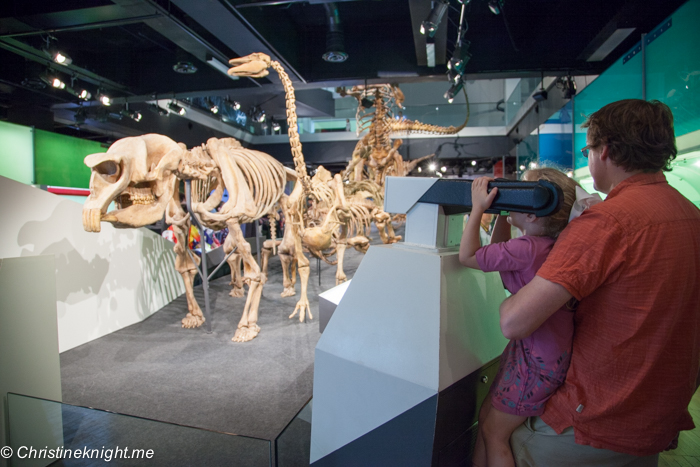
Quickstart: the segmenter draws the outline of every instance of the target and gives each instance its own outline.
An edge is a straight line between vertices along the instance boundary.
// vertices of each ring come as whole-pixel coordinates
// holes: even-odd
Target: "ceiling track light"
[[[493,14],[498,16],[501,12],[502,5],[502,1],[500,0],[489,0],[488,5],[488,7]]]
[[[449,4],[447,0],[435,0],[432,9],[426,20],[421,23],[420,29],[420,33],[429,37],[434,37],[444,14],[448,10]]]
[[[46,46],[42,49],[45,54],[55,63],[66,66],[72,63],[71,57],[64,52],[59,50],[56,45],[57,40],[54,37],[50,36],[46,38]]]
[[[125,106],[120,112],[121,116],[127,117],[137,122],[140,122],[142,118],[142,114],[137,110],[131,110],[130,111],[129,106],[127,102]]]
[[[105,106],[110,106],[111,104],[111,98],[106,94],[105,94],[101,88],[98,88],[97,93],[97,99]]]
[[[218,114],[219,110],[219,107],[208,98],[205,98],[205,104],[210,111],[210,112],[214,114]]]
[[[272,119],[271,120],[271,126],[273,131],[276,132],[281,130],[281,126],[274,118]]]
[[[155,103],[149,105],[149,110],[150,110],[154,113],[160,116],[168,116],[169,112],[165,109],[164,109]]]
[[[452,103],[455,97],[464,86],[464,82],[461,75],[460,75],[458,80],[451,86],[445,94],[444,98],[448,100],[448,103]]]
[[[234,110],[239,110],[241,109],[241,105],[240,102],[236,101],[232,101],[231,105]]]
[[[181,116],[184,116],[186,113],[186,109],[183,107],[179,105],[174,101],[172,101],[168,104],[168,107],[172,112],[176,113]]]

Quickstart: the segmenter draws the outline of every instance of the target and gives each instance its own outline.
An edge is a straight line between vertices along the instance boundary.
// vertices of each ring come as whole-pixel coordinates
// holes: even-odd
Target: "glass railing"
[[[81,466],[99,465],[103,462],[118,466],[160,465],[169,466],[223,466],[238,465],[268,467],[272,465],[271,441],[211,431],[114,413],[16,394],[8,393],[7,402],[9,446],[3,448],[3,457],[7,458],[9,467],[50,465]]]
[[[308,466],[310,459],[311,431],[311,422],[313,399],[310,399],[307,403],[297,414],[281,433],[275,441],[275,455],[277,467],[295,467]]]
[[[505,105],[505,119],[506,125],[511,123],[527,98],[537,89],[541,82],[541,78],[521,78],[517,85],[511,94],[506,100]]]

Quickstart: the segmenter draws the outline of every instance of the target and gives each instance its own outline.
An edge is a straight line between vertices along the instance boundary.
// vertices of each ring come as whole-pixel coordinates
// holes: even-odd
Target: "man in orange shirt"
[[[588,128],[587,145],[584,149],[596,190],[608,194],[605,201],[590,208],[567,226],[534,279],[500,306],[501,325],[505,338],[524,339],[572,296],[581,301],[576,312],[571,365],[565,382],[549,401],[541,417],[531,417],[512,434],[511,443],[517,466],[657,466],[659,453],[669,446],[679,431],[694,428],[687,407],[696,388],[700,360],[700,288],[696,286],[700,271],[700,211],[666,182],[664,174],[677,154],[671,110],[659,101],[623,100],[608,105],[591,115],[583,126]]]

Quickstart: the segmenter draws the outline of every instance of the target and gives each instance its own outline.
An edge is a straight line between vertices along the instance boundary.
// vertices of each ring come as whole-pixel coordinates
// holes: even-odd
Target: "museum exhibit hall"
[[[669,185],[700,209],[700,0],[74,0],[63,2],[7,0],[0,5],[0,281],[0,467],[122,465],[205,466],[470,466],[482,445],[478,412],[503,376],[507,345],[498,310],[510,294],[505,276],[463,266],[464,238],[484,246],[503,233],[519,238],[525,217],[532,223],[572,207],[564,185],[552,180],[526,178],[530,169],[554,170],[575,181],[597,201],[573,206],[581,211],[606,198],[594,160],[588,117],[614,101],[633,99],[665,103],[672,111],[677,155],[663,173]],[[679,432],[675,448],[658,454],[659,467],[700,465],[700,428]],[[490,177],[491,203],[480,219],[475,197],[479,177]],[[700,425],[700,395],[694,394],[687,411]],[[677,273],[691,289],[696,278]]]

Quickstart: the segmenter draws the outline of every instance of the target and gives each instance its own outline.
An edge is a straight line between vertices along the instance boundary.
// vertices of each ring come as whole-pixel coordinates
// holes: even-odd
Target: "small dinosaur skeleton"
[[[182,321],[182,327],[192,328],[201,326],[205,320],[193,294],[193,283],[199,259],[188,254],[187,245],[191,217],[183,210],[180,202],[179,187],[181,180],[193,180],[195,196],[192,205],[192,210],[203,225],[216,231],[228,226],[229,234],[224,243],[224,252],[228,254],[237,248],[236,252],[227,260],[231,266],[234,288],[232,295],[236,295],[236,284],[242,297],[242,282],[248,285],[248,294],[242,316],[232,340],[239,342],[250,341],[261,331],[257,324],[259,303],[265,278],[252,256],[250,247],[243,235],[240,225],[253,221],[270,212],[275,204],[283,199],[285,182],[296,179],[296,173],[265,153],[244,148],[233,138],[209,139],[206,144],[189,150],[163,135],[149,134],[144,136],[123,138],[114,143],[107,152],[86,156],[85,163],[91,168],[90,193],[83,210],[83,227],[88,232],[100,232],[100,222],[109,222],[119,228],[129,228],[149,225],[165,217],[167,223],[172,224],[177,242],[174,248],[176,255],[175,265],[185,284],[188,313]],[[228,190],[229,198],[217,213],[214,209],[221,203],[224,188]],[[114,211],[106,212],[112,200],[117,207]],[[245,269],[240,277],[240,261]]]

